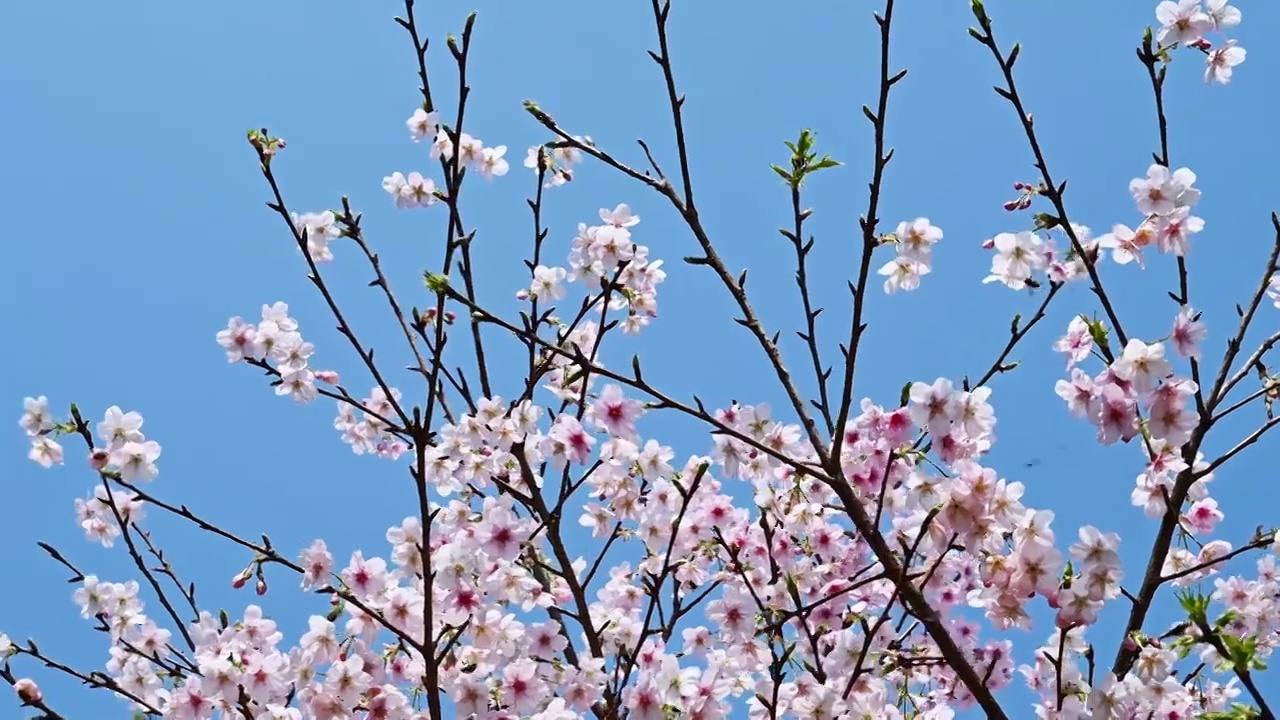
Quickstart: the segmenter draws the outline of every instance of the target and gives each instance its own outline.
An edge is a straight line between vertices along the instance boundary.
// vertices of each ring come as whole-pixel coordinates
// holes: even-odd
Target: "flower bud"
[[[259,578],[256,584],[255,591],[257,595],[262,596],[266,594],[268,589],[267,584],[263,578]]]
[[[42,702],[42,693],[36,683],[32,680],[28,678],[23,678],[16,681],[13,686],[15,692],[24,705],[30,705]]]
[[[101,471],[106,468],[109,462],[109,455],[108,451],[102,448],[95,448],[89,453],[88,462],[92,469]]]
[[[247,568],[233,578],[232,585],[233,589],[241,589],[245,586],[252,575],[249,569]]]
[[[319,370],[314,373],[316,379],[331,385],[337,385],[340,381],[339,375],[336,371],[328,370]]]
[[[1007,211],[1011,212],[1019,209],[1020,201],[1014,201],[1008,201],[1003,204],[1003,208]]]

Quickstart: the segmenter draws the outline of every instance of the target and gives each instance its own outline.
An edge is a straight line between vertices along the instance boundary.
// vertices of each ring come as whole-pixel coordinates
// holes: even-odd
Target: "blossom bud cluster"
[[[1073,365],[1088,358],[1095,348],[1095,338],[1106,338],[1101,323],[1078,316],[1071,321],[1066,335],[1056,341],[1054,348],[1067,354],[1072,379],[1059,380],[1055,389],[1073,415],[1085,418],[1097,426],[1099,443],[1108,444],[1140,438],[1149,460],[1148,469],[1139,476],[1132,503],[1145,509],[1147,516],[1157,518],[1166,512],[1165,497],[1172,491],[1175,477],[1188,468],[1180,449],[1188,440],[1200,417],[1191,404],[1199,386],[1192,380],[1175,376],[1163,342],[1149,343],[1131,337],[1119,357],[1095,377]],[[1207,336],[1207,329],[1191,308],[1183,306],[1175,318],[1170,338],[1176,354],[1186,358],[1199,357],[1199,343]],[[1191,487],[1189,498],[1193,504],[1184,526],[1199,534],[1208,534],[1221,516],[1205,488],[1213,475],[1204,473]],[[1203,461],[1196,459],[1198,474]]]
[[[113,405],[106,412],[103,420],[96,426],[97,436],[101,443],[90,450],[87,462],[92,469],[102,473],[110,473],[128,483],[148,483],[158,475],[157,461],[162,449],[159,443],[147,439],[141,431],[144,418],[137,412],[125,412]],[[121,532],[120,524],[140,520],[144,516],[143,507],[134,492],[121,488],[108,491],[106,486],[98,485],[87,499],[77,499],[75,505],[78,524],[88,539],[99,542],[105,547],[111,547]],[[51,417],[47,397],[41,396],[37,398],[26,398],[20,425],[33,438],[29,458],[46,468],[63,462],[63,449],[52,437],[56,433],[76,432],[74,425],[57,423]]]
[[[231,318],[227,328],[218,332],[216,339],[226,352],[228,363],[248,361],[273,368],[280,375],[275,394],[291,396],[297,403],[307,403],[315,399],[318,394],[315,384],[317,380],[337,383],[337,376],[331,372],[313,370],[308,363],[315,349],[311,342],[304,341],[298,330],[298,322],[288,315],[288,306],[281,301],[271,305],[263,305],[261,321],[257,324],[248,323],[238,316]]]
[[[1224,85],[1229,83],[1235,67],[1243,63],[1246,57],[1246,50],[1238,45],[1236,40],[1227,38],[1216,48],[1206,36],[1213,31],[1222,34],[1240,24],[1243,15],[1240,10],[1228,4],[1227,0],[1199,0],[1165,0],[1156,7],[1156,18],[1162,24],[1156,35],[1156,42],[1163,48],[1171,48],[1177,45],[1195,49],[1206,54],[1205,83],[1217,82]]]
[[[984,279],[984,283],[999,282],[1016,291],[1035,286],[1039,282],[1033,278],[1038,273],[1044,272],[1051,283],[1064,283],[1088,277],[1084,258],[1071,247],[1064,253],[1059,252],[1055,239],[1041,232],[1024,231],[1015,233],[1001,233],[984,242],[983,247],[997,251],[992,260],[991,273]],[[1071,233],[1080,244],[1082,250],[1091,258],[1096,257],[1097,246],[1088,227],[1071,223]]]
[[[390,399],[382,387],[373,387],[369,396],[361,400],[359,418],[352,404],[344,400],[337,403],[338,413],[334,421],[334,427],[340,432],[343,441],[352,447],[353,452],[358,455],[371,454],[377,457],[396,460],[409,450],[409,445],[404,439],[391,432],[388,420],[394,416],[394,403],[400,400],[402,392],[392,387]]]
[[[482,141],[466,133],[457,133],[456,149],[454,139],[455,135],[440,125],[438,112],[418,108],[406,122],[412,139],[415,143],[431,137],[430,157],[452,162],[457,148],[459,166],[480,173],[488,180],[505,175],[509,169],[509,164],[504,158],[506,146],[486,147]],[[398,171],[383,179],[382,188],[392,196],[395,206],[402,209],[431,206],[442,196],[433,180],[416,171],[405,174]]]
[[[921,217],[913,221],[899,223],[894,233],[886,238],[886,242],[893,243],[897,252],[897,256],[879,269],[878,274],[885,276],[884,289],[887,294],[893,294],[899,290],[910,291],[918,288],[922,276],[930,273],[932,269],[932,248],[943,236],[942,230],[932,225],[928,218]]]
[[[573,179],[573,167],[583,160],[582,150],[567,144],[558,144],[554,147],[534,146],[529,148],[524,163],[524,167],[532,169],[535,173],[539,171],[539,162],[543,164],[547,177],[543,187],[550,188],[566,184]],[[574,141],[590,146],[591,138],[575,137]]]
[[[1140,212],[1146,217],[1135,231],[1122,223],[1114,225],[1111,232],[1099,238],[1099,246],[1112,250],[1113,260],[1122,265],[1136,260],[1139,266],[1143,266],[1142,249],[1153,244],[1162,253],[1170,253],[1183,258],[1190,252],[1190,237],[1204,229],[1204,220],[1190,214],[1200,195],[1200,191],[1192,187],[1197,177],[1187,167],[1171,172],[1164,165],[1154,164],[1149,167],[1146,178],[1136,178],[1130,182],[1130,191]]]
[[[564,282],[580,281],[592,288],[605,287],[609,310],[627,310],[627,317],[622,323],[623,333],[638,333],[657,313],[657,286],[666,279],[662,260],[649,261],[649,247],[633,242],[630,228],[640,223],[640,217],[631,213],[629,205],[619,204],[614,210],[600,209],[600,216],[604,224],[590,227],[581,222],[569,256],[569,268],[540,266],[534,268],[532,282],[529,288],[518,293],[519,299],[562,300],[565,296]]]
[[[486,147],[482,141],[466,133],[457,133],[455,146],[455,135],[440,125],[438,112],[430,112],[419,107],[406,122],[413,141],[418,142],[426,138],[432,138],[430,152],[431,158],[453,161],[456,149],[458,154],[457,161],[460,166],[480,173],[488,180],[505,175],[509,169],[509,164],[504,158],[506,146]],[[411,172],[406,176],[398,171],[383,179],[382,186],[392,197],[397,208],[429,207],[441,196],[434,181],[418,172]]]
[[[330,243],[341,236],[341,229],[338,225],[337,216],[331,211],[324,211],[317,213],[307,213],[303,214],[291,213],[291,217],[295,232],[301,237],[305,237],[307,255],[317,263],[324,263],[332,261],[334,256],[330,247]]]
[[[46,468],[62,463],[64,459],[63,447],[51,436],[56,427],[49,410],[49,402],[46,396],[24,398],[24,412],[19,423],[31,441],[28,458]]]

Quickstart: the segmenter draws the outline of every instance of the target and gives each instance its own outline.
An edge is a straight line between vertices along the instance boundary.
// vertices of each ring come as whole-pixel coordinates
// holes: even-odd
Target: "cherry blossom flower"
[[[1224,85],[1229,83],[1234,72],[1234,68],[1245,61],[1247,53],[1245,49],[1238,46],[1235,40],[1231,39],[1209,53],[1206,61],[1205,78],[1206,83],[1216,82]]]
[[[910,222],[900,222],[895,231],[898,251],[901,256],[929,265],[931,258],[932,246],[943,238],[943,233],[941,229],[932,225],[927,218],[922,217]]]
[[[1090,355],[1093,349],[1093,342],[1087,321],[1081,316],[1074,316],[1068,326],[1067,334],[1054,343],[1054,350],[1067,354],[1067,369],[1086,360]]]
[[[318,213],[308,213],[301,215],[293,214],[293,221],[296,233],[306,238],[306,253],[317,263],[333,261],[333,255],[329,245],[331,241],[340,236],[340,230],[336,224],[336,218],[332,212],[325,211]]]
[[[892,294],[900,290],[911,291],[919,288],[921,277],[931,272],[931,268],[923,263],[905,256],[898,256],[880,268],[878,274],[886,277],[884,287],[886,294]]]
[[[1162,24],[1157,36],[1157,42],[1163,45],[1175,43],[1187,44],[1198,39],[1214,27],[1214,20],[1207,14],[1203,12],[1200,0],[1165,0],[1156,7],[1156,18]]]
[[[560,300],[564,298],[566,293],[563,283],[567,274],[565,269],[560,267],[548,267],[540,265],[534,269],[534,277],[533,282],[529,289],[529,293],[531,297],[549,300]]]
[[[1199,345],[1207,336],[1208,330],[1205,324],[1198,319],[1199,314],[1194,311],[1190,306],[1183,305],[1176,316],[1170,339],[1177,355],[1184,358],[1197,358],[1201,356]]]
[[[28,397],[24,399],[24,412],[19,423],[20,427],[30,436],[37,436],[54,428],[55,424],[50,414],[48,398],[42,395],[36,398]]]
[[[509,171],[509,164],[503,157],[507,149],[505,145],[489,148],[484,148],[479,163],[479,169],[486,179],[503,176]]]
[[[406,125],[410,131],[413,142],[417,143],[428,137],[434,138],[439,130],[439,112],[428,112],[422,108],[417,108],[408,120],[406,120]]]
[[[1015,290],[1020,290],[1026,287],[1034,272],[1043,269],[1046,265],[1046,259],[1043,253],[1043,241],[1031,232],[1001,233],[994,237],[993,246],[997,254],[993,257],[991,273],[983,282],[993,282],[998,281]]]

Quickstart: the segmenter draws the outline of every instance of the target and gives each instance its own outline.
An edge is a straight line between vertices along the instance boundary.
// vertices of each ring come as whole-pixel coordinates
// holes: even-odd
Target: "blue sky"
[[[340,370],[353,391],[367,386],[276,217],[262,206],[268,195],[243,131],[264,125],[290,142],[276,167],[288,202],[300,212],[333,207],[348,193],[403,298],[420,294],[419,272],[438,263],[444,209],[397,212],[378,185],[389,172],[434,169],[424,147],[410,144],[403,122],[419,101],[410,43],[391,18],[400,4],[283,0],[278,3],[20,3],[7,9],[9,35],[0,52],[9,73],[0,167],[9,255],[0,272],[4,335],[13,342],[0,394],[16,424],[0,438],[8,508],[0,532],[17,592],[0,593],[1,630],[35,637],[45,650],[77,666],[100,667],[107,647],[78,619],[63,572],[33,545],[44,539],[105,579],[127,578],[128,556],[83,541],[71,505],[94,485],[73,443],[67,466],[48,473],[25,461],[26,441],[16,426],[23,396],[46,394],[61,410],[74,400],[95,422],[112,403],[145,414],[147,435],[165,446],[155,491],[251,537],[264,531],[291,555],[320,534],[341,559],[354,548],[385,553],[384,529],[414,511],[404,467],[353,456],[331,428],[331,402],[296,408],[245,366],[228,366],[213,337],[232,314],[253,318],[263,303],[286,300],[318,349],[315,364]],[[868,3],[674,3],[670,43],[684,92],[695,182],[704,223],[730,268],[751,268],[749,289],[767,327],[788,336],[802,320],[791,274],[791,247],[775,230],[789,223],[789,197],[768,166],[787,160],[782,143],[806,126],[844,167],[818,175],[805,190],[816,242],[814,278],[829,358],[847,327],[846,280],[856,273],[857,215],[865,210],[872,133],[859,108],[875,101],[878,46]],[[981,281],[990,264],[980,241],[1029,221],[1001,210],[1015,180],[1034,180],[1030,154],[1011,108],[990,90],[999,77],[989,53],[967,36],[968,3],[899,3],[892,62],[910,72],[891,98],[888,142],[898,150],[886,176],[880,215],[890,224],[924,214],[946,232],[922,291],[887,298],[876,292],[855,392],[892,404],[904,382],[982,373],[1003,346],[1012,314],[1030,314],[1038,300]],[[466,219],[476,227],[481,299],[503,308],[523,282],[521,261],[530,246],[532,176],[520,165],[525,148],[549,138],[520,106],[531,98],[563,124],[636,165],[644,161],[633,140],[644,137],[667,168],[676,162],[660,75],[644,50],[656,47],[648,1],[513,3],[422,2],[435,80],[451,97],[454,71],[439,41],[478,9],[467,130],[490,145],[507,144],[513,171],[493,184],[469,180]],[[1127,182],[1144,174],[1158,142],[1149,86],[1134,52],[1155,2],[992,3],[987,3],[1002,44],[1024,43],[1016,74],[1056,178],[1067,180],[1070,218],[1098,230],[1136,219]],[[1214,358],[1270,246],[1277,152],[1271,89],[1280,64],[1263,29],[1280,21],[1280,7],[1247,2],[1237,36],[1250,55],[1229,87],[1203,85],[1200,58],[1180,52],[1170,70],[1167,95],[1172,163],[1197,172],[1206,227],[1191,256],[1193,305],[1206,312]],[[679,263],[696,245],[663,198],[599,165],[586,164],[573,184],[548,193],[549,251],[563,257],[579,221],[594,222],[597,209],[627,202],[644,219],[635,236],[668,262],[659,320],[638,341],[616,345],[618,359],[640,352],[647,379],[679,398],[696,392],[710,403],[782,401],[762,353],[730,317],[730,300],[707,270]],[[1081,285],[1067,291],[1017,354],[1024,366],[995,382],[999,442],[991,462],[1028,488],[1025,503],[1054,510],[1060,538],[1086,523],[1122,532],[1129,579],[1140,575],[1154,527],[1128,499],[1143,460],[1135,447],[1101,448],[1052,393],[1063,360],[1048,349],[1072,314],[1097,308]],[[153,513],[151,528],[207,605],[238,610],[256,599],[227,585],[249,558]],[[1174,315],[1172,263],[1161,257],[1144,272],[1108,265],[1103,277],[1131,333],[1154,339],[1166,333]],[[1274,519],[1267,506],[1274,438],[1221,471],[1213,489],[1229,519],[1222,536],[1236,542]],[[403,344],[351,247],[326,272],[358,330],[391,366]],[[39,675],[54,706],[76,715],[119,712],[114,702],[46,673]],[[277,574],[267,604],[295,635],[320,603],[295,594],[293,579]],[[694,427],[673,419],[654,422],[682,458],[710,447]],[[1251,427],[1225,422],[1206,449],[1224,451]],[[1110,658],[1120,612],[1112,611],[1097,632]],[[805,379],[803,347],[784,344],[798,377]],[[1151,629],[1174,617],[1167,601],[1149,619]],[[1267,305],[1257,327],[1272,332],[1278,315]],[[1048,634],[1041,625],[1023,643],[1029,651]]]

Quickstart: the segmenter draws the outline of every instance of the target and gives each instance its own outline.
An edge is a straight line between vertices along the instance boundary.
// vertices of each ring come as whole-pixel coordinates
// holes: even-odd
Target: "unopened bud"
[[[251,571],[247,568],[233,578],[232,585],[233,589],[241,589],[246,585],[248,580],[252,577]]]
[[[100,448],[96,448],[89,453],[88,462],[91,468],[95,470],[102,470],[109,464],[109,453],[104,449]]]
[[[1019,199],[1014,201],[1008,201],[1003,204],[1003,208],[1007,211],[1011,212],[1017,210],[1020,206],[1021,202]]]
[[[267,584],[264,579],[259,578],[256,584],[255,591],[257,595],[262,596],[267,593],[268,588]]]
[[[446,311],[444,314],[446,324],[452,324],[456,319],[456,314],[452,311]]]
[[[15,692],[24,705],[30,705],[42,702],[42,693],[36,683],[32,680],[28,678],[23,678],[16,681],[13,686]]]
[[[328,370],[315,371],[315,378],[323,382],[333,385],[337,385],[340,381],[339,375],[336,371]]]
[[[518,291],[515,296],[518,301],[524,301],[529,300],[530,294],[527,290],[523,289]]]
[[[982,248],[988,250],[994,249],[995,245],[994,242],[994,238],[989,238],[982,243]]]

